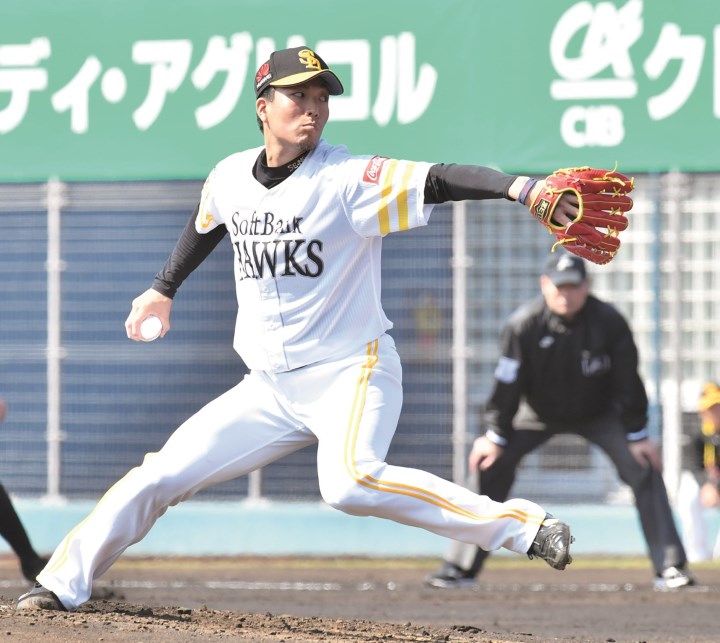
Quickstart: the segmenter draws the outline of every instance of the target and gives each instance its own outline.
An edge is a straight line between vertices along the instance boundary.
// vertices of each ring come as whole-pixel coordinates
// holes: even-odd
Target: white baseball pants
[[[491,551],[503,547],[522,554],[528,551],[546,512],[531,501],[517,499],[499,503],[427,472],[386,464],[385,458],[397,425],[402,403],[401,365],[391,336],[385,335],[346,356],[283,373],[251,372],[235,387],[213,400],[179,427],[159,452],[147,454],[143,462],[110,488],[91,513],[64,538],[37,580],[55,593],[68,609],[74,609],[90,598],[93,580],[105,572],[127,547],[141,540],[167,508],[191,497],[201,489],[243,475],[317,441],[317,464],[320,489],[324,500],[337,509],[357,516],[376,516],[423,528],[450,539],[464,541]]]

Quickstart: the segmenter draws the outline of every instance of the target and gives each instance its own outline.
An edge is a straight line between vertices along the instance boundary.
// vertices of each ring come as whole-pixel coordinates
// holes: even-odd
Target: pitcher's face
[[[305,83],[291,87],[276,87],[272,101],[261,98],[257,101],[258,114],[265,126],[264,130],[267,150],[278,149],[290,154],[291,159],[303,152],[312,150],[317,146],[329,117],[329,94],[326,86],[321,79],[313,79]]]

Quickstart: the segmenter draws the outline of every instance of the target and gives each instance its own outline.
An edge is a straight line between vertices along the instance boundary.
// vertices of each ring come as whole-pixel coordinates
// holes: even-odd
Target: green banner
[[[254,117],[253,73],[271,50],[303,43],[316,49],[345,82],[346,95],[331,98],[331,118],[324,135],[331,143],[346,143],[352,152],[434,161],[484,164],[515,172],[544,173],[569,164],[618,165],[622,171],[720,171],[720,8],[718,0],[561,1],[391,0],[291,2],[287,0],[62,0],[27,0],[5,4],[0,30],[0,181],[77,180],[203,178],[221,157],[263,142]]]

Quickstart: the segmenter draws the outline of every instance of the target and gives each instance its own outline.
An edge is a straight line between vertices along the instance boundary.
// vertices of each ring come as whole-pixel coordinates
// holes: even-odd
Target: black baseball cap
[[[345,91],[340,80],[329,68],[325,61],[311,49],[306,46],[301,46],[273,52],[268,60],[260,66],[255,77],[255,85],[256,97],[268,86],[288,87],[301,84],[320,75],[328,87],[330,95],[340,95]]]
[[[568,285],[576,285],[585,281],[587,277],[586,268],[583,259],[565,251],[558,251],[550,254],[546,262],[543,274],[547,276],[555,286]]]

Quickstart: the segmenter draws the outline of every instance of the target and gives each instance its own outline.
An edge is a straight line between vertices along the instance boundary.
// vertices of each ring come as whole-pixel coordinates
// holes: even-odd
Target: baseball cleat
[[[17,601],[16,610],[43,610],[68,611],[65,607],[54,593],[40,584],[36,582],[34,587],[28,592],[20,596]]]
[[[685,567],[678,567],[672,566],[663,570],[662,574],[655,579],[654,587],[655,591],[664,591],[678,589],[685,587],[694,586],[696,583],[695,579]]]
[[[542,559],[555,569],[562,570],[568,565],[572,563],[572,558],[569,551],[570,546],[574,539],[570,532],[570,526],[547,513],[542,523],[527,554],[530,559],[536,557]]]

